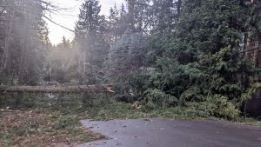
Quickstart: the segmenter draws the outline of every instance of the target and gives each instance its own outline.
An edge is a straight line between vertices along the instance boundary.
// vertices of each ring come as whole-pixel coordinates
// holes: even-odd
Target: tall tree
[[[121,93],[127,93],[128,90],[130,90],[129,78],[137,72],[138,72],[141,67],[144,66],[145,57],[147,50],[147,35],[148,29],[147,25],[148,15],[149,0],[143,0],[139,1],[135,0],[127,0],[127,10],[125,11],[124,7],[120,10],[120,14],[117,21],[115,26],[119,26],[118,28],[119,36],[111,45],[108,59],[108,68],[107,77],[110,81],[120,85]]]
[[[48,31],[42,18],[44,12],[43,7],[43,1],[39,0],[18,1],[14,0],[7,1],[2,1],[2,6],[0,6],[3,10],[1,17],[4,26],[6,27],[4,32],[3,38],[1,38],[5,41],[1,43],[3,47],[3,56],[2,60],[0,74],[1,72],[1,82],[7,84],[13,84],[17,83],[24,84],[35,84],[41,77],[40,73],[43,65],[46,40],[48,40],[47,35]]]
[[[97,82],[101,80],[99,76],[100,71],[101,71],[104,66],[105,58],[106,60],[108,50],[108,46],[105,40],[105,17],[102,15],[100,15],[101,7],[98,1],[96,0],[86,0],[83,4],[80,11],[79,20],[76,27],[76,40],[82,53],[83,53],[81,59],[81,67],[82,67],[81,71],[83,74],[82,78],[86,79],[87,77],[88,79],[87,83],[92,84]]]

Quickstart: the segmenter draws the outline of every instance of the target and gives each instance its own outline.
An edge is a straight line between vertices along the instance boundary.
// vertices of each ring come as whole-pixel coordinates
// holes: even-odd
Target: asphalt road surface
[[[223,121],[192,121],[178,120],[156,119],[147,120],[143,119],[138,119],[136,120],[122,120],[100,121],[93,121],[85,120],[81,122],[85,127],[90,129],[95,132],[100,133],[108,137],[108,139],[93,142],[80,145],[78,147],[261,147],[261,127],[240,125]]]

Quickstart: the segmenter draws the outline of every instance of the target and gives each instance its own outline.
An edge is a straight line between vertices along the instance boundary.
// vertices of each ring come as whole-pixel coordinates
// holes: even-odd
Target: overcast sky
[[[84,0],[48,0],[51,2],[55,5],[63,9],[56,14],[48,14],[47,16],[51,18],[54,21],[64,26],[73,30],[74,30],[75,24],[78,18],[79,10],[79,9],[81,5]],[[49,30],[49,36],[50,40],[53,44],[57,44],[61,42],[63,36],[64,36],[69,39],[73,39],[74,35],[73,33],[58,26],[46,20]],[[102,9],[101,13],[106,15],[109,13],[109,9],[115,5],[116,3],[119,7],[125,0],[100,0],[100,4],[102,5]]]

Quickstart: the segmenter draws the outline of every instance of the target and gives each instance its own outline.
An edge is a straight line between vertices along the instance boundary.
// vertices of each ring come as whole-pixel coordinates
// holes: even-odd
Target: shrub
[[[165,108],[169,107],[174,106],[178,103],[178,99],[175,97],[171,95],[165,93],[157,89],[150,89],[145,92],[145,97],[143,101],[144,104],[146,108],[150,109],[161,108]]]
[[[187,106],[189,106],[189,109],[188,110],[192,112],[190,113],[197,113],[194,115],[197,115],[201,117],[207,117],[211,116],[228,119],[229,120],[237,120],[240,116],[240,112],[238,108],[236,108],[235,104],[234,104],[227,99],[229,98],[219,95],[215,95],[208,98],[206,98],[206,101],[198,103],[191,103]]]

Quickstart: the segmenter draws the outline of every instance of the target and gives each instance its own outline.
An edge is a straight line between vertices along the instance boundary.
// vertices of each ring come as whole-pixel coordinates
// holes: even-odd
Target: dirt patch
[[[49,147],[55,146],[60,143],[68,145],[77,144],[91,141],[99,139],[104,138],[102,135],[94,133],[86,129],[82,128],[77,117],[78,116],[66,115],[62,114],[58,112],[51,112],[36,110],[29,110],[31,111],[25,110],[24,111],[18,110],[1,110],[0,115],[0,147],[10,146],[14,146],[21,147],[26,146]]]

